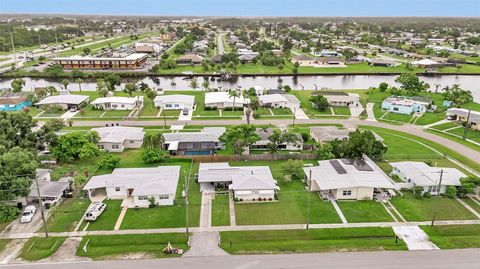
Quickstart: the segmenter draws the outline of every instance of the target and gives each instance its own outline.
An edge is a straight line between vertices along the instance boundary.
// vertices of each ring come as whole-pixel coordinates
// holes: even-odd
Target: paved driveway
[[[39,209],[37,205],[37,211],[34,216],[31,222],[27,223],[20,223],[20,221],[21,215],[9,225],[6,227],[2,233],[33,233],[37,231],[41,228],[43,223],[42,224],[41,214]],[[48,214],[46,211],[45,216],[47,219]]]

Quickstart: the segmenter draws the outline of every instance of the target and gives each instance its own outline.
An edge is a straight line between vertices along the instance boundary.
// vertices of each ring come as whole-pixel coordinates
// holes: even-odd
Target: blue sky
[[[0,0],[0,13],[53,13],[86,14],[131,15],[186,15],[209,16],[445,16],[480,17],[480,0],[155,0],[40,0]]]

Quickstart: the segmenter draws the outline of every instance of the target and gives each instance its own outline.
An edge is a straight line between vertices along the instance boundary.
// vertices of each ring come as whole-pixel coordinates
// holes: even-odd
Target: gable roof
[[[77,105],[87,100],[88,100],[89,96],[72,94],[67,94],[65,95],[61,95],[49,96],[36,103],[35,105],[41,105],[60,104],[73,104]]]
[[[395,188],[388,176],[372,161],[368,157],[364,155],[362,160],[354,160],[338,159],[318,161],[319,166],[309,167],[304,167],[303,169],[306,176],[309,177],[314,180],[321,190],[326,190],[350,188],[362,187],[371,188]]]
[[[467,176],[456,168],[432,167],[423,162],[408,162],[394,162],[389,164],[402,173],[407,178],[414,182],[415,185],[422,186],[427,186],[438,185],[440,178],[441,170],[443,170],[442,181],[442,185],[460,186],[460,178]]]
[[[111,127],[107,127],[93,128],[90,130],[98,132],[100,139],[99,143],[122,143],[126,140],[143,140],[145,134],[143,128],[137,127],[113,126]]]
[[[175,194],[177,187],[180,174],[180,166],[157,166],[159,167],[137,168],[117,168],[110,174],[101,175],[92,177],[83,188],[84,190],[88,190],[107,187],[117,187],[134,188],[132,195],[147,195],[170,194]]]

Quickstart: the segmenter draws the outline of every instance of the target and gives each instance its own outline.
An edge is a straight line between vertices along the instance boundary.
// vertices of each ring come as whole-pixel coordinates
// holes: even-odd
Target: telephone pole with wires
[[[45,233],[45,237],[48,238],[48,231],[46,223],[44,211],[41,197],[39,184],[38,183],[38,178],[39,177],[35,176],[35,180],[36,184],[37,192],[39,203],[40,210],[41,212],[41,216],[44,228]]]
[[[439,197],[440,191],[443,175],[443,169],[441,169],[440,173],[439,184],[438,182],[436,197]],[[435,203],[435,205],[436,205],[434,210],[432,219],[431,224],[431,226],[434,226],[436,216],[438,209],[438,203]]]

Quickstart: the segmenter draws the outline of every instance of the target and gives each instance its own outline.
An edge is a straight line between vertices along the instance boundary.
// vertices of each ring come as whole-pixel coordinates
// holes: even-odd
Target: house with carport
[[[36,103],[35,102],[35,106],[39,107],[42,106],[58,106],[65,110],[73,108],[78,108],[76,109],[83,107],[88,103],[89,97],[89,96],[84,95],[68,94],[65,94],[61,95],[55,95],[49,96],[43,99]]]
[[[461,184],[460,179],[467,176],[456,168],[438,167],[433,167],[423,162],[417,162],[407,161],[405,162],[393,162],[389,164],[393,167],[392,173],[398,176],[403,181],[409,185],[405,186],[411,188],[418,186],[423,188],[423,193],[428,193],[432,195],[443,194],[445,193],[448,186],[459,187]]]
[[[359,159],[335,159],[318,161],[318,166],[308,167],[304,167],[305,180],[308,190],[314,192],[318,192],[323,199],[346,200],[371,200],[377,198],[380,193],[384,190],[390,190],[395,188],[394,183],[372,160],[365,155]]]
[[[224,148],[225,147],[224,143],[220,140],[221,135],[226,131],[226,127],[205,127],[199,132],[188,132],[166,133],[163,134],[164,140],[163,149],[169,151],[170,155],[174,156],[177,155],[213,155],[216,151]]]
[[[294,95],[288,94],[264,94],[266,95],[261,95],[257,98],[261,106],[269,108],[288,108],[292,110],[301,108],[300,107],[300,101]]]
[[[206,107],[215,108],[219,109],[232,108],[235,106],[235,108],[241,108],[250,102],[248,98],[244,98],[241,94],[239,96],[235,97],[229,95],[229,92],[223,91],[221,92],[209,92],[205,93],[205,105]]]
[[[100,201],[104,199],[123,200],[122,207],[136,208],[138,207],[145,208],[150,206],[152,200],[155,205],[161,206],[174,204],[180,173],[180,166],[157,166],[159,167],[137,168],[115,168],[111,174],[98,175],[92,177],[82,189],[88,192],[89,198],[93,201]]]
[[[155,105],[158,109],[169,110],[182,110],[186,108],[190,110],[194,109],[195,96],[191,95],[179,94],[174,94],[170,95],[160,95],[155,97],[154,101]]]
[[[202,191],[210,191],[214,190],[219,191],[232,191],[235,198],[241,201],[250,201],[275,200],[276,192],[280,189],[277,185],[277,182],[273,177],[269,167],[267,166],[244,166],[234,167],[225,162],[221,163],[200,163],[197,179],[198,183],[200,183]]]
[[[143,96],[128,97],[116,96],[110,97],[104,97],[98,98],[90,103],[97,109],[106,110],[132,110],[136,108],[140,110],[143,106]]]

